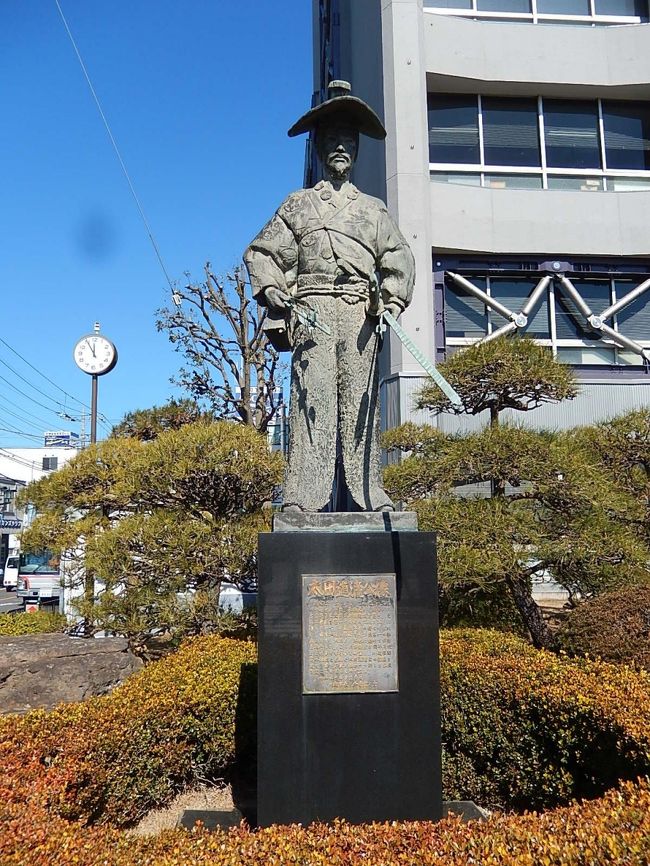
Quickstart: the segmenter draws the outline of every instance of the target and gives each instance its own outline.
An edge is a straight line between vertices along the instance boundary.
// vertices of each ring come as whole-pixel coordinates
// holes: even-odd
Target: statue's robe
[[[289,457],[283,505],[297,506],[306,511],[320,511],[329,501],[334,477],[338,434],[346,485],[357,506],[363,510],[378,510],[393,507],[382,485],[379,442],[377,313],[382,303],[403,310],[411,300],[415,274],[414,260],[408,244],[380,200],[364,194],[348,182],[338,192],[326,181],[291,194],[251,244],[244,256],[255,298],[265,306],[267,289],[276,288],[291,295],[294,309],[315,312],[319,321],[328,326],[331,334],[302,325],[294,313],[289,320],[289,334],[292,350]]]

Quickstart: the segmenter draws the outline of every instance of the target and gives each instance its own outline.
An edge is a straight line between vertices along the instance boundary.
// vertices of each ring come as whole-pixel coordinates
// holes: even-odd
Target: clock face
[[[80,339],[74,348],[74,359],[79,368],[89,374],[100,375],[108,372],[114,367],[117,360],[117,353],[115,347],[110,340],[97,334],[91,334]]]

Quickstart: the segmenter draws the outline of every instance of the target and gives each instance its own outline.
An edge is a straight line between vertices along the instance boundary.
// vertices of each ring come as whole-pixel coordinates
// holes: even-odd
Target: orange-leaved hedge
[[[51,813],[86,821],[128,825],[153,807],[168,802],[183,786],[199,777],[219,776],[235,759],[236,751],[246,750],[250,755],[251,745],[234,732],[254,731],[255,696],[250,689],[240,690],[240,680],[255,661],[256,651],[252,643],[216,638],[200,638],[188,640],[180,650],[144,668],[110,694],[75,704],[61,705],[51,711],[33,711],[24,716],[8,716],[0,719],[0,815],[6,804],[41,805]]]
[[[443,633],[441,641],[441,668],[443,760],[443,783],[446,799],[471,799],[482,805],[512,809],[545,808],[569,802],[572,798],[597,797],[620,781],[650,774],[650,675],[626,667],[582,659],[570,659],[534,649],[519,638],[489,631],[460,630]]]
[[[539,815],[493,815],[484,823],[462,824],[458,818],[449,818],[436,824],[425,822],[396,822],[355,826],[338,821],[328,825],[273,827],[252,832],[244,826],[225,832],[171,830],[154,837],[137,837],[106,827],[85,827],[59,819],[45,820],[40,816],[29,824],[17,822],[4,828],[0,838],[0,862],[5,866],[48,866],[74,864],[78,866],[297,866],[480,866],[646,866],[650,860],[650,789],[646,780],[635,784],[629,782],[598,800],[565,807]]]
[[[76,704],[0,720],[0,821],[13,829],[0,835],[7,857],[0,864],[11,863],[21,838],[47,839],[56,826],[72,849],[81,844],[83,823],[129,825],[149,809],[169,801],[184,785],[198,778],[219,776],[242,753],[250,760],[255,722],[254,678],[255,646],[214,636],[187,641],[179,651],[145,668],[109,695]],[[464,630],[442,634],[442,687],[445,799],[473,799],[483,806],[545,808],[582,796],[598,797],[621,780],[650,774],[650,679],[647,674],[598,662],[561,658],[533,649],[518,638],[495,632]],[[94,828],[87,840],[113,839]],[[644,787],[631,798],[649,798]]]

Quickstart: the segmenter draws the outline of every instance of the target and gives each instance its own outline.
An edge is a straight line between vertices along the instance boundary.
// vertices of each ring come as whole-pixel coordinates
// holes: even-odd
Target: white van
[[[19,562],[19,555],[12,555],[7,558],[4,568],[3,579],[3,585],[5,590],[15,590],[18,582]]]

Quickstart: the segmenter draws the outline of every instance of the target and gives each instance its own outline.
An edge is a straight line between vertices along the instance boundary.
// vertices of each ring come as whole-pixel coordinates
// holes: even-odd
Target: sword
[[[436,383],[448,398],[453,405],[462,406],[462,401],[459,395],[433,364],[420,350],[402,328],[394,317],[388,310],[384,309],[380,314],[377,332],[381,335],[386,329],[385,322],[390,326],[407,350]]]
[[[299,299],[295,299],[291,298],[285,302],[301,324],[311,330],[317,329],[328,335],[332,334],[330,328],[326,324],[321,322],[316,311],[306,302]],[[302,305],[303,309],[299,309],[298,304]]]

